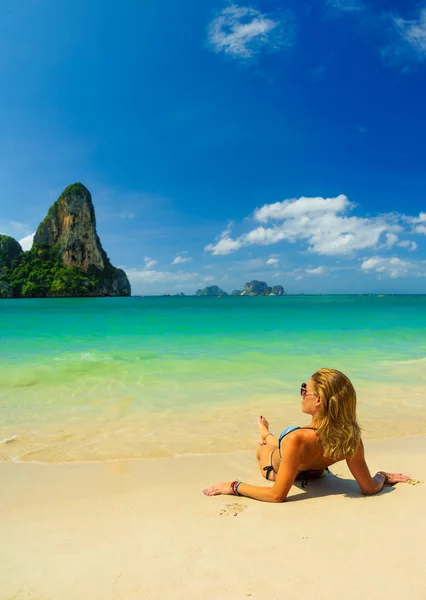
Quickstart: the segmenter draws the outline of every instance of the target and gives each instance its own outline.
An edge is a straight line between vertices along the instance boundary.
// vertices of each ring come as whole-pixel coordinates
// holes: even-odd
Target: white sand
[[[256,484],[263,483],[254,461],[254,453],[237,453],[228,455],[84,464],[41,465],[0,463],[1,482],[0,519],[0,600],[59,600],[254,599],[277,600],[307,598],[334,600],[408,598],[412,600],[424,600],[426,596],[426,485],[399,485],[373,497],[362,496],[343,462],[332,468],[337,477],[330,476],[309,484],[307,490],[294,486],[285,504],[269,504],[232,496],[206,497],[200,491],[209,484],[238,478]],[[365,442],[370,470],[402,471],[420,480],[426,480],[426,435],[396,439]]]

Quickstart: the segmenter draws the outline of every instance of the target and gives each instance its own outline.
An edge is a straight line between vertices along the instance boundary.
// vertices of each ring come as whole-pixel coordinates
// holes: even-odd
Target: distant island
[[[281,285],[278,285],[271,287],[266,284],[266,282],[255,280],[245,283],[244,290],[234,290],[231,295],[234,296],[257,296],[261,295],[266,296],[282,296],[287,294]],[[228,296],[227,292],[223,290],[216,285],[212,285],[205,288],[197,290],[195,296]]]
[[[126,272],[113,266],[102,246],[96,231],[95,213],[90,192],[80,182],[67,187],[57,200],[50,208],[46,217],[39,226],[35,234],[32,249],[25,253],[16,240],[8,236],[0,235],[0,298],[127,296],[131,296],[131,288]]]

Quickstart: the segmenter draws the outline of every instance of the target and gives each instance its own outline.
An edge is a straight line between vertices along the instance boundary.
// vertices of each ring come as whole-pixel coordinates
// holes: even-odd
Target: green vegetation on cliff
[[[28,252],[22,253],[13,271],[6,271],[0,278],[0,282],[4,282],[13,288],[15,297],[44,297],[67,296],[82,296],[93,295],[100,285],[109,285],[117,276],[117,270],[110,265],[106,270],[100,271],[91,265],[87,273],[75,267],[66,267],[61,260],[59,252],[55,246],[51,247],[44,245],[36,245]]]
[[[17,258],[21,255],[23,251],[19,243],[13,238],[9,236],[4,235],[0,235],[0,272],[4,269],[12,269],[15,262]]]
[[[94,284],[90,277],[78,269],[64,267],[56,247],[37,246],[20,256],[13,271],[4,274],[0,280],[14,288],[14,297],[41,297],[52,296],[88,294],[94,288]]]
[[[36,245],[29,251],[21,254],[17,260],[13,271],[6,269],[0,277],[0,281],[13,288],[13,297],[46,297],[83,296],[98,295],[99,287],[110,286],[118,275],[117,270],[110,263],[102,272],[92,265],[86,273],[77,267],[68,267],[63,264],[58,250],[55,246],[51,247],[44,245]],[[6,291],[2,295],[0,290],[0,296],[6,297]]]
[[[39,226],[35,235],[32,249],[24,253],[16,240],[0,235],[0,298],[23,297],[65,297],[88,296],[129,296],[131,292],[130,284],[124,271],[113,266],[102,246],[96,231],[95,212],[90,193],[84,185],[78,183],[67,187],[58,199],[50,208],[46,217]]]
[[[206,288],[197,290],[197,291],[195,295],[198,296],[227,296],[228,294],[216,285],[211,285],[213,286],[207,286]]]

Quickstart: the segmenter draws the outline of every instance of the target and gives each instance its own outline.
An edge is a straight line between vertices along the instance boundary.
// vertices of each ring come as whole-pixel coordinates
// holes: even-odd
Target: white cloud
[[[412,219],[412,222],[415,223],[426,223],[426,213],[422,212],[420,212],[418,217]]]
[[[157,271],[152,269],[136,270],[138,269],[126,269],[126,272],[132,285],[138,283],[168,283],[189,281],[199,277],[199,273],[185,272],[172,273],[174,272]]]
[[[267,258],[266,265],[276,267],[279,265],[279,259],[272,257],[268,259]]]
[[[400,18],[394,18],[393,21],[395,28],[397,32],[406,46],[406,50],[409,51],[416,56],[418,60],[426,60],[426,8],[421,10],[418,19],[408,20]]]
[[[304,241],[308,244],[308,251],[322,255],[349,255],[357,250],[376,247],[382,234],[401,230],[400,226],[396,224],[394,215],[363,218],[339,214],[349,211],[354,205],[343,194],[333,198],[324,198],[320,197],[292,199],[264,206],[254,212],[254,220],[261,222],[276,221],[269,227],[258,227],[234,239],[230,235],[229,228],[223,233],[217,243],[206,246],[205,250],[215,255],[225,255],[250,245],[271,245],[284,240],[289,242]]]
[[[334,198],[327,198],[317,197],[311,198],[307,197],[295,198],[272,204],[266,205],[255,211],[254,216],[255,220],[265,223],[271,220],[283,220],[290,217],[309,216],[314,216],[318,213],[337,213],[342,212],[351,207],[351,204],[345,195],[340,195]]]
[[[366,272],[375,272],[379,274],[380,278],[384,276],[388,276],[391,278],[397,278],[406,276],[412,274],[414,274],[413,271],[417,266],[412,262],[403,260],[397,257],[387,258],[382,258],[376,256],[363,261],[361,265],[361,269]],[[417,271],[416,275],[421,275],[421,273]]]
[[[214,277],[212,276],[209,276],[205,277],[203,281],[206,282],[213,281],[214,279]]]
[[[249,59],[259,54],[262,50],[277,51],[284,47],[293,45],[295,29],[289,12],[286,16],[283,15],[279,18],[268,15],[254,8],[232,4],[221,11],[211,23],[208,29],[208,41],[213,50],[218,53],[222,52],[235,58],[244,59]]]
[[[323,274],[326,272],[326,268],[323,266],[318,266],[318,267],[310,269],[306,269],[306,273],[308,274],[317,275]]]
[[[409,217],[406,218],[409,223],[413,225],[415,225],[413,229],[414,234],[415,233],[424,234],[426,235],[426,213],[422,212],[420,212],[418,217],[411,218]]]
[[[154,260],[149,257],[145,257],[144,259],[145,263],[145,269],[149,270],[150,269],[159,263],[157,260]]]
[[[19,242],[21,246],[24,251],[28,251],[32,248],[34,236],[35,236],[35,232],[19,240]]]
[[[174,259],[172,263],[174,265],[178,264],[182,264],[188,262],[192,260],[190,257],[186,257],[181,255],[177,255]]]
[[[391,37],[391,42],[380,50],[381,54],[383,60],[393,66],[403,66],[403,72],[409,72],[409,63],[418,63],[426,60],[426,7],[419,11],[417,18],[411,19],[406,19],[392,15],[384,15],[384,22]]]
[[[417,243],[413,241],[405,240],[402,241],[397,244],[399,245],[397,246],[407,248],[411,251],[413,251],[417,249],[418,247]]]
[[[398,240],[398,236],[392,233],[386,233],[386,241],[384,245],[385,248],[389,248],[393,247]]]
[[[232,226],[232,223],[229,223],[224,231],[220,235],[219,241],[215,244],[208,244],[205,248],[206,251],[211,251],[213,255],[226,255],[232,252],[240,249],[243,245],[241,242],[231,239],[230,235]]]
[[[157,263],[158,265],[158,261],[154,260],[152,260],[148,262],[147,263],[145,266],[146,269],[150,269],[156,265]]]
[[[124,212],[119,215],[119,217],[122,219],[132,219],[136,216],[133,213],[129,212]]]

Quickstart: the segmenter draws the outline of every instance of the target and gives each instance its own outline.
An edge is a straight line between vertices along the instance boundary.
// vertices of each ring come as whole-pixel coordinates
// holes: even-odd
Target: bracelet
[[[265,441],[266,437],[269,435],[274,435],[270,432],[269,432],[263,437],[263,441]]]
[[[384,485],[386,485],[390,484],[390,479],[386,472],[382,471],[379,471],[377,474],[383,475],[385,479],[384,480]]]
[[[231,488],[234,495],[238,496],[242,495],[238,493],[238,488],[242,481],[236,480],[231,483]]]

